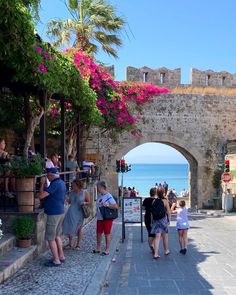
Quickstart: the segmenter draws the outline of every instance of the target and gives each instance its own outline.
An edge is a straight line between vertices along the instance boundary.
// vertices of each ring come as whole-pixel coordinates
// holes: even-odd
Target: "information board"
[[[141,234],[141,242],[143,242],[143,231],[142,212],[142,198],[140,197],[123,197],[122,202],[122,242],[124,242],[125,238],[125,224],[130,223],[138,223],[140,224]]]
[[[129,197],[130,198],[124,198],[123,202],[123,206],[124,222],[127,223],[140,223],[142,220],[142,216],[141,211],[142,202],[141,198],[136,198],[138,197],[133,198]]]

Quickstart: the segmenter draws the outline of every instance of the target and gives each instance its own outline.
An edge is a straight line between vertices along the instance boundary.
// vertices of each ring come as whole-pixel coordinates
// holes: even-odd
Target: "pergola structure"
[[[40,104],[45,111],[46,107],[46,91],[32,85],[23,83],[19,81],[17,82],[12,82],[11,77],[11,70],[5,69],[0,72],[0,86],[1,92],[11,92],[17,96],[21,94],[29,93],[35,95],[39,97]],[[66,99],[58,94],[53,94],[52,99],[60,101],[60,105],[61,111],[60,115],[61,121],[60,127],[61,135],[61,141],[60,152],[62,168],[62,171],[65,171],[65,155],[66,141],[65,118],[65,105]],[[40,141],[40,153],[43,158],[47,157],[46,156],[46,118],[45,112],[41,118],[39,127],[40,129],[39,137]],[[80,128],[78,123],[77,136],[77,160],[80,164]]]

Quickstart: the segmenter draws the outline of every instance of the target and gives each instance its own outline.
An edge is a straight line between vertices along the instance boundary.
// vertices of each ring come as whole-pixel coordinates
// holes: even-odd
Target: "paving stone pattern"
[[[52,257],[47,253],[36,260],[28,264],[22,269],[16,273],[13,277],[0,286],[0,295],[11,295],[16,294],[21,295],[25,294],[30,295],[42,295],[46,294],[55,295],[63,294],[73,295],[84,294],[94,275],[99,268],[103,263],[108,264],[111,258],[109,257],[103,257],[98,254],[92,254],[92,250],[94,249],[96,237],[95,230],[95,220],[93,220],[84,227],[84,239],[83,239],[80,251],[72,250],[65,250],[66,262],[59,267],[55,268],[56,267],[51,268],[45,267],[44,263]],[[95,284],[95,287],[98,288],[99,284]],[[92,293],[96,295],[97,290]]]
[[[148,247],[146,235],[143,245],[140,241],[140,233],[139,228],[135,225],[129,225],[127,228],[125,244],[120,244],[120,251],[115,255],[116,262],[112,263],[108,272],[101,295],[114,295],[118,294],[133,295],[142,295],[146,294],[151,295],[165,294],[172,295],[181,294],[188,295],[193,294],[236,295],[236,216],[209,216],[201,214],[192,214],[190,223],[191,227],[189,231],[189,246],[186,256],[180,255],[176,230],[174,221],[171,222],[169,238],[171,253],[169,256],[165,256],[161,247],[161,258],[157,261],[153,259]]]

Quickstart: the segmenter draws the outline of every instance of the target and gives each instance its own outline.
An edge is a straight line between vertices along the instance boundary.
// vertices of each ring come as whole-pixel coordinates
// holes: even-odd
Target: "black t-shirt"
[[[149,198],[145,198],[143,202],[143,206],[145,207],[145,213],[149,213],[150,215],[151,211],[151,207],[154,200],[154,198],[148,197]]]

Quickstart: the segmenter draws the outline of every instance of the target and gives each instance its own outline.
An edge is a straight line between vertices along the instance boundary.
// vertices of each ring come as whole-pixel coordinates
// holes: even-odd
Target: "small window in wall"
[[[222,78],[222,84],[221,82],[222,86],[225,86],[225,82],[226,78],[224,75]]]
[[[165,83],[165,73],[160,73],[160,83],[163,84]]]
[[[148,80],[148,72],[144,72],[143,75],[143,82],[147,82]]]
[[[209,75],[207,75],[206,78],[206,86],[209,86],[210,84],[210,80],[211,76]]]

